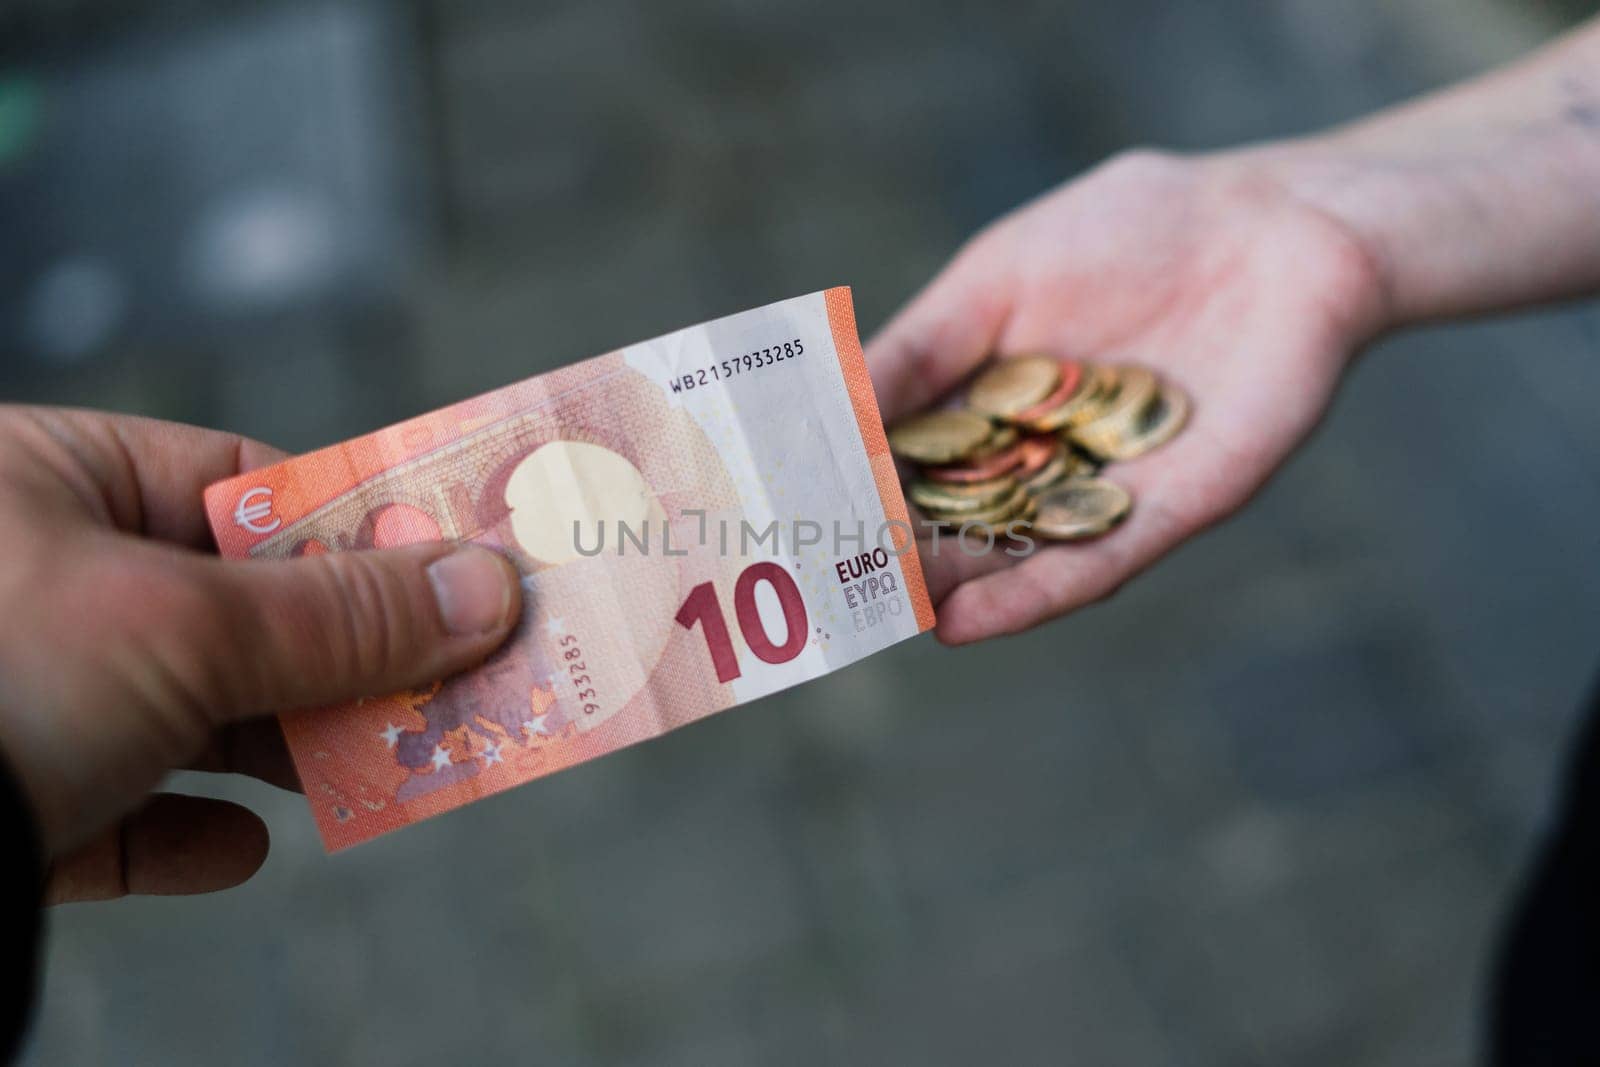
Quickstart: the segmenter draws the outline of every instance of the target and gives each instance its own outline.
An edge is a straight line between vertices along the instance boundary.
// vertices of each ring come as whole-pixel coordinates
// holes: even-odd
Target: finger
[[[89,495],[103,505],[110,521],[121,530],[192,547],[210,547],[211,537],[202,502],[203,490],[213,482],[281,460],[286,454],[269,446],[234,434],[145,418],[71,409],[31,408],[23,410],[43,432],[42,436],[68,457],[67,468],[89,478]]]
[[[211,742],[203,752],[185,768],[202,772],[243,774],[291,792],[303,792],[302,786],[279,723],[275,719],[263,718],[228,724],[213,734]]]
[[[228,889],[249,879],[263,864],[269,848],[269,836],[263,821],[248,809],[222,800],[156,793],[144,808],[125,818],[121,824],[52,865],[44,896],[47,904],[116,899],[128,895],[186,895]]]
[[[344,552],[289,560],[230,562],[188,556],[184,562],[192,574],[189,592],[196,602],[173,608],[178,624],[169,635],[162,662],[185,688],[185,693],[223,721],[291,709],[321,706],[427,684],[479,663],[505,639],[522,608],[517,572],[503,556],[480,546],[433,543],[380,551]]]
[[[979,235],[871,340],[864,353],[884,419],[890,421],[926,407],[966,376],[993,350],[1011,312],[1009,267],[998,251],[999,244],[992,232]]]
[[[1217,474],[1230,460],[1218,443],[1209,443],[1194,435],[1164,451],[1116,467],[1112,480],[1129,490],[1135,501],[1127,519],[1117,528],[1095,541],[1060,545],[1039,539],[1038,550],[1015,566],[966,581],[953,590],[940,607],[937,635],[943,643],[958,645],[1022,630],[1115,594],[1128,580],[1184,541],[1233,511],[1258,485],[1254,482],[1236,482]],[[1204,456],[1204,467],[1191,462],[1195,456]]]
[[[202,502],[204,489],[214,482],[288,458],[284,451],[239,435],[174,423],[134,417],[105,417],[110,431],[124,454],[141,502],[141,525],[134,531],[153,538],[208,549],[213,539]]]
[[[931,520],[917,509],[912,510],[912,519],[917,535],[917,547],[926,586],[933,604],[938,608],[950,593],[964,583],[997,571],[1008,569],[1019,561],[1014,553],[1026,549],[1023,543],[1011,538],[1003,531],[997,531],[992,538],[974,527],[963,532],[962,524]]]

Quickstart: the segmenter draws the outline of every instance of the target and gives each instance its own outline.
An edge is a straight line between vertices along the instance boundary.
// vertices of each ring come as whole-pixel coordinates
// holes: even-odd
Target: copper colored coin
[[[957,462],[971,455],[987,442],[995,428],[988,419],[974,412],[955,410],[940,410],[913,416],[890,428],[887,435],[891,450],[897,455],[915,462],[937,464]]]
[[[968,390],[966,403],[974,410],[998,417],[1010,417],[1039,403],[1055,390],[1061,377],[1061,366],[1055,358],[1043,355],[1000,358],[974,380]]]
[[[1074,360],[1061,360],[1060,365],[1060,380],[1055,390],[1043,400],[1013,417],[1013,421],[1026,425],[1044,416],[1059,407],[1070,399],[1083,379],[1083,365]]]
[[[1020,480],[1027,480],[1044,468],[1061,452],[1066,451],[1066,445],[1055,436],[1032,436],[1025,439],[1022,444],[1022,460],[1013,475]]]
[[[1009,448],[979,460],[972,460],[956,465],[926,467],[923,472],[924,477],[933,482],[952,483],[966,483],[987,481],[1009,474],[1022,463],[1024,442],[1018,442]]]
[[[1086,539],[1104,534],[1124,519],[1133,503],[1127,491],[1107,480],[1096,478],[1072,478],[1035,496],[1038,509],[1033,528],[1039,535],[1048,539],[1068,541]]]

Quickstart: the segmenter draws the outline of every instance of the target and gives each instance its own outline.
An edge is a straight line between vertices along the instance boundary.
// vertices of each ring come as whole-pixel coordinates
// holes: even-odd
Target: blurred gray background
[[[329,858],[299,798],[250,784],[181,775],[177,786],[246,800],[270,819],[276,847],[263,873],[242,889],[199,900],[145,899],[56,910],[30,1064],[539,1062],[552,1064],[943,1063],[1444,1066],[1472,1058],[1498,922],[1543,825],[1599,646],[1600,316],[1582,308],[1413,334],[1384,344],[1357,368],[1325,428],[1244,516],[1193,544],[1111,602],[1018,638],[955,651],[919,639],[835,676]],[[1480,69],[1543,40],[1586,6],[1486,0],[1076,0],[1057,2],[463,2],[409,6],[54,2],[9,4],[0,19],[0,386],[6,399],[79,404],[199,422],[304,450],[636,339],[829,284],[853,284],[863,331],[871,331],[985,220],[1130,143],[1197,149],[1315,128]]]

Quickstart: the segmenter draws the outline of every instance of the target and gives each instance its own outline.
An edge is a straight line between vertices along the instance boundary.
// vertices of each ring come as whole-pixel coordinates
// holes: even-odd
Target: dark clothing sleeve
[[[1504,934],[1491,992],[1490,1062],[1496,1067],[1576,1067],[1600,1064],[1600,1028],[1594,1021],[1600,1006],[1600,692],[1598,688],[1581,736],[1571,758],[1560,816],[1524,884]]]
[[[0,885],[5,895],[4,954],[1,958],[4,1003],[0,1013],[0,1062],[12,1063],[18,1055],[34,1002],[38,950],[42,923],[41,901],[45,870],[43,853],[32,812],[10,768],[0,759],[0,851]]]

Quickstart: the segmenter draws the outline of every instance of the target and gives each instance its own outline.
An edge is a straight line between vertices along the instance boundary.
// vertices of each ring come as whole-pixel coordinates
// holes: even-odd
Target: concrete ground
[[[1325,427],[1252,507],[1102,605],[1017,638],[954,651],[918,639],[835,676],[328,859],[297,796],[186,775],[180,786],[247,800],[270,819],[276,850],[261,875],[238,891],[199,900],[143,899],[55,911],[30,1064],[541,1062],[554,1064],[1033,1063],[1423,1067],[1468,1061],[1484,1019],[1482,989],[1500,915],[1549,809],[1560,757],[1599,651],[1600,318],[1592,307],[1415,333],[1383,344],[1357,368]],[[1422,0],[849,4],[591,2],[534,6],[478,0],[439,6],[431,20],[442,246],[396,323],[329,325],[163,356],[132,349],[70,371],[7,369],[7,394],[186,418],[306,449],[665,329],[832,284],[853,284],[864,330],[880,322],[982,221],[1130,142],[1200,149],[1334,122],[1509,56],[1554,30],[1525,8]]]

